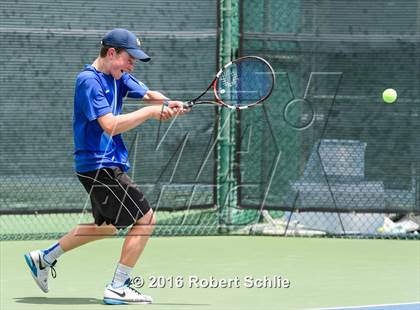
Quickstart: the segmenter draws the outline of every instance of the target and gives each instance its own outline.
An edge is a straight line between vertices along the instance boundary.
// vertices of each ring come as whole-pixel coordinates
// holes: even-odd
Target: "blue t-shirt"
[[[124,73],[118,81],[111,76],[98,71],[92,65],[86,65],[85,69],[77,76],[75,89],[74,104],[73,129],[75,150],[74,154],[75,168],[76,172],[85,172],[99,169],[105,167],[119,167],[124,171],[129,170],[128,152],[126,147],[120,134],[111,137],[103,130],[97,120],[101,116],[110,113],[114,115],[120,115],[122,108],[122,102],[124,97],[137,98],[143,98],[148,90],[148,87],[128,73]]]

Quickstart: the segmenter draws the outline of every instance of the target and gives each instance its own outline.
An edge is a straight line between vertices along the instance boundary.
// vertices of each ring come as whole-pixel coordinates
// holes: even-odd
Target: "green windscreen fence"
[[[90,203],[86,193],[74,174],[72,120],[75,77],[86,64],[91,64],[98,55],[102,36],[112,28],[126,28],[136,33],[142,41],[142,47],[153,59],[148,63],[137,63],[134,75],[151,89],[160,91],[174,100],[188,100],[198,95],[207,85],[214,75],[218,66],[217,1],[170,0],[124,1],[123,5],[115,1],[87,1],[69,0],[39,1],[20,0],[16,1],[0,1],[0,44],[3,55],[1,59],[0,138],[0,204],[1,232],[3,236],[31,235],[40,237],[53,237],[61,234],[80,222],[89,221]],[[178,225],[186,220],[173,211],[191,209],[190,215],[201,214],[194,220],[215,227],[217,220],[214,209],[214,129],[217,111],[212,106],[195,108],[189,115],[160,125],[158,121],[149,121],[124,135],[125,144],[130,151],[131,174],[157,212],[162,211],[161,224]],[[141,101],[125,100],[124,113],[133,111],[141,107]]]
[[[286,234],[288,229],[296,235],[349,234],[376,235],[390,227],[388,216],[419,215],[420,148],[420,5],[417,0],[316,0],[231,0],[233,11],[220,10],[226,3],[216,0],[183,0],[109,1],[63,0],[51,1],[7,0],[0,3],[1,90],[0,105],[0,239],[56,238],[80,223],[91,222],[89,198],[74,174],[72,122],[74,83],[76,75],[97,56],[102,35],[114,27],[129,28],[141,38],[143,48],[152,58],[151,63],[137,63],[134,75],[152,89],[161,91],[170,98],[184,100],[194,98],[205,89],[217,70],[220,57],[219,48],[224,16],[233,15],[230,29],[237,29],[236,9],[239,4],[239,49],[232,54],[262,56],[271,63],[276,73],[276,86],[270,99],[265,104],[237,113],[235,158],[229,165],[235,169],[237,184],[237,206],[226,208],[217,205],[216,175],[222,159],[216,156],[221,141],[217,131],[219,116],[214,106],[197,106],[189,114],[169,122],[149,121],[124,135],[132,167],[129,173],[145,194],[157,214],[156,235],[215,234],[226,232],[245,234]],[[383,103],[382,93],[387,87],[396,89],[399,97],[394,104]],[[141,102],[125,100],[124,113],[140,108]]]
[[[240,206],[244,208],[265,208],[273,210],[319,212],[394,213],[398,214],[419,213],[420,138],[418,134],[420,126],[420,3],[416,0],[357,1],[334,0],[315,1],[285,0],[242,0],[242,55],[259,55],[268,59],[276,70],[277,85],[274,94],[265,106],[241,113],[239,154],[241,189],[239,196]],[[398,101],[392,105],[382,102],[382,91],[392,87],[398,91]]]

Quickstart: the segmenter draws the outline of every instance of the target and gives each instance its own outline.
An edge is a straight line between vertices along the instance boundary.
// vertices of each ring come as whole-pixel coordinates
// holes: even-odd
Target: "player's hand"
[[[184,103],[181,101],[167,101],[167,106],[173,110],[174,110],[176,114],[183,114],[190,111],[191,110],[184,107]]]
[[[157,120],[162,120],[164,121],[169,119],[177,115],[183,114],[189,111],[191,109],[188,109],[184,108],[183,102],[179,101],[167,101],[165,104],[157,106],[152,106],[149,108],[153,109],[153,115],[152,117]]]
[[[164,121],[169,119],[176,115],[176,112],[168,106],[162,105],[158,105],[160,106],[154,106],[150,107],[153,108],[153,118],[160,121]]]

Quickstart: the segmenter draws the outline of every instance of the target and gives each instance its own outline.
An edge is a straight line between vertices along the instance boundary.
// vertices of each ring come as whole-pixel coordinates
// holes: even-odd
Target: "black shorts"
[[[100,225],[104,223],[113,225],[119,229],[123,229],[133,224],[142,217],[151,209],[148,202],[145,198],[142,192],[138,189],[136,184],[130,179],[128,175],[119,168],[103,168],[98,170],[81,173],[77,173],[78,178],[88,193],[90,197],[92,208],[92,213],[95,220],[95,224]]]

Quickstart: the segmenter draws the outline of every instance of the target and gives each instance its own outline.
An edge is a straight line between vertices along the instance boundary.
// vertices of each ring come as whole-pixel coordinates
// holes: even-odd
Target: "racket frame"
[[[274,70],[270,64],[264,59],[258,56],[245,56],[236,59],[228,63],[221,68],[218,72],[213,80],[209,85],[206,90],[199,95],[199,96],[192,100],[188,101],[184,103],[185,108],[191,108],[197,104],[215,104],[232,109],[240,110],[245,109],[256,106],[264,101],[269,98],[273,91],[276,82]],[[245,59],[257,59],[262,62],[268,67],[271,72],[272,80],[272,85],[270,90],[267,95],[255,102],[244,106],[234,106],[226,104],[218,95],[217,90],[217,83],[220,77],[224,71],[230,66]],[[205,95],[209,90],[211,88],[213,88],[213,93],[215,97],[216,101],[205,100],[201,101],[199,99]]]

